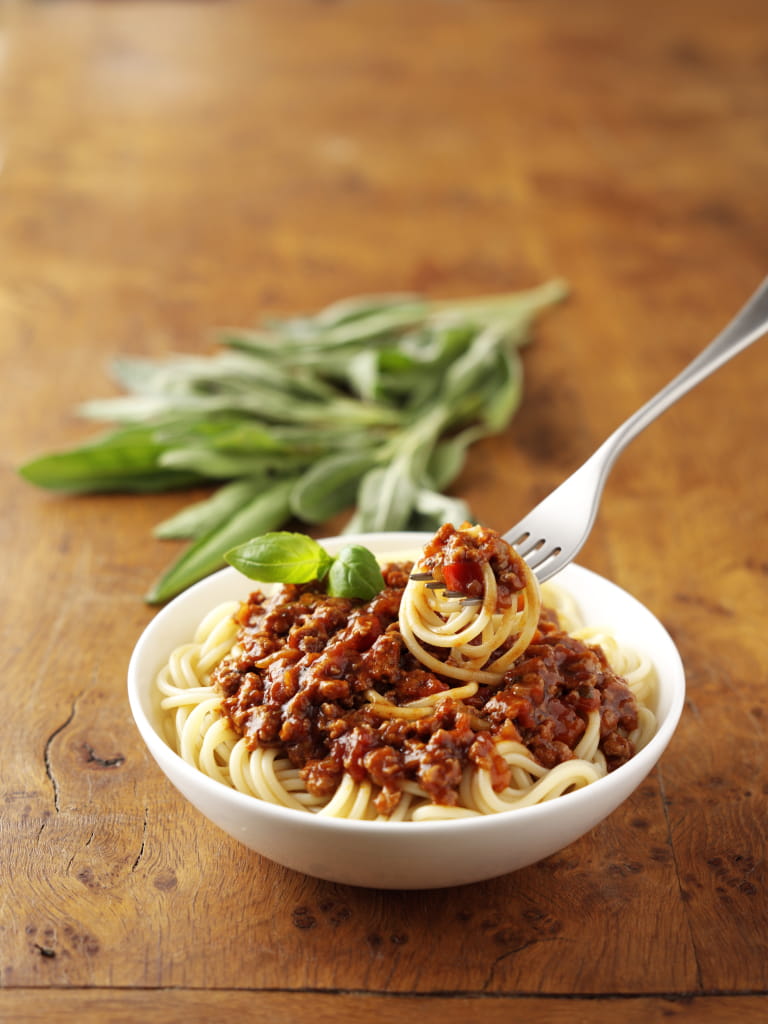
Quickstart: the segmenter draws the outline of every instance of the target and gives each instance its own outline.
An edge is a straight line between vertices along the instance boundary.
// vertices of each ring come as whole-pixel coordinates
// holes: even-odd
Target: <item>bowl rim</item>
[[[635,778],[628,791],[636,789],[656,765],[675,732],[685,703],[686,685],[684,667],[679,651],[666,628],[642,602],[613,582],[578,564],[572,562],[557,575],[567,590],[570,580],[600,588],[644,618],[657,635],[664,654],[666,674],[673,676],[667,688],[670,695],[668,708],[652,739],[626,763],[593,783],[539,804],[490,814],[438,820],[397,822],[327,817],[266,802],[230,787],[208,776],[187,762],[169,746],[158,731],[145,705],[151,695],[150,688],[162,661],[151,669],[146,663],[159,635],[170,620],[174,620],[185,605],[194,603],[200,595],[230,579],[241,591],[262,586],[231,567],[223,568],[189,587],[157,612],[143,630],[131,653],[127,673],[128,700],[135,724],[145,744],[163,772],[178,775],[185,783],[185,792],[197,789],[206,800],[222,801],[246,815],[259,815],[268,821],[330,832],[346,832],[411,836],[496,828],[503,822],[517,821],[522,827],[552,813],[553,808],[567,805],[573,814],[580,804],[590,804],[600,792],[605,799],[613,791],[623,792],[628,775]],[[321,544],[365,543],[372,547],[383,542],[393,553],[431,537],[433,533],[411,532],[352,534],[318,539]]]

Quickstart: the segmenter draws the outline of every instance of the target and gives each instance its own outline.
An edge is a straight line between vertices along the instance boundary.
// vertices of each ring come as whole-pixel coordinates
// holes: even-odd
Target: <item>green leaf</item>
[[[156,439],[154,427],[141,425],[113,431],[81,446],[66,451],[49,453],[26,463],[19,470],[20,475],[29,482],[48,489],[77,493],[93,493],[117,491],[140,492],[167,490],[200,482],[200,475],[185,468],[181,470],[161,467],[160,459],[165,449]]]
[[[449,486],[459,475],[465,463],[468,448],[488,432],[483,426],[473,425],[454,435],[436,444],[430,455],[427,465],[427,477],[437,491],[442,491]]]
[[[472,322],[477,326],[494,321],[507,324],[510,329],[515,329],[520,325],[526,326],[536,314],[566,298],[569,291],[567,283],[560,279],[554,279],[533,288],[505,294],[481,296],[467,299],[434,301],[429,304],[432,318],[446,322],[460,320]],[[518,343],[523,343],[528,336],[521,333],[518,337]]]
[[[196,473],[201,478],[222,480],[237,477],[264,474],[272,471],[284,474],[289,471],[300,471],[311,461],[310,457],[302,453],[292,453],[257,451],[250,453],[226,452],[213,447],[199,445],[169,449],[161,455],[159,461],[161,466],[177,469],[185,469]]]
[[[352,544],[343,547],[332,563],[328,576],[328,593],[333,596],[370,600],[384,588],[384,581],[379,564],[372,552],[361,545]]]
[[[342,511],[354,503],[360,479],[374,465],[375,457],[369,452],[356,452],[352,451],[333,454],[314,463],[298,480],[291,495],[291,509],[294,515],[308,523],[323,522]]]
[[[372,314],[390,310],[395,306],[406,305],[410,306],[420,301],[418,296],[412,293],[386,293],[379,295],[371,295],[355,296],[335,301],[321,310],[314,318],[315,322],[325,327],[333,326],[362,318]]]
[[[386,309],[375,310],[364,316],[357,317],[350,321],[340,323],[323,330],[312,339],[312,344],[331,345],[354,345],[419,323],[428,311],[428,304],[418,299],[412,302],[398,303]]]
[[[384,405],[361,402],[351,398],[312,401],[291,398],[268,388],[254,385],[242,394],[207,394],[127,395],[85,402],[78,406],[78,413],[86,419],[109,420],[125,424],[140,424],[164,415],[193,415],[201,417],[235,413],[249,415],[274,423],[314,425],[319,428],[340,423],[361,427],[395,425],[399,424],[401,417],[398,412]]]
[[[423,488],[418,492],[415,502],[415,510],[418,515],[432,524],[432,528],[436,529],[445,523],[450,523],[457,527],[470,519],[470,511],[468,505],[463,499]]]
[[[445,404],[458,403],[464,396],[471,395],[498,371],[500,367],[500,351],[503,341],[503,332],[493,324],[479,332],[465,352],[453,362],[446,373],[442,397]]]
[[[232,548],[245,542],[252,536],[275,529],[289,517],[289,497],[294,481],[286,480],[277,483],[254,498],[223,523],[199,537],[173,564],[150,589],[145,599],[151,603],[160,603],[171,598],[193,583],[226,564],[225,554]]]
[[[523,382],[517,350],[529,340],[534,316],[566,295],[564,283],[556,280],[523,292],[435,301],[408,294],[369,295],[340,300],[311,315],[265,319],[258,327],[229,329],[220,340],[226,350],[213,356],[173,354],[162,360],[129,357],[118,360],[113,369],[124,394],[83,404],[79,410],[84,417],[124,424],[117,432],[66,452],[52,453],[21,466],[20,476],[40,486],[76,492],[165,490],[211,480],[280,479],[261,494],[236,488],[193,506],[157,527],[160,536],[192,536],[194,543],[150,593],[166,595],[222,563],[222,543],[234,546],[258,534],[278,529],[293,514],[307,522],[321,522],[357,502],[348,529],[389,530],[409,528],[452,513],[454,498],[436,499],[458,474],[470,443],[480,437],[503,430],[518,406]],[[280,506],[281,518],[266,510],[270,493]]]
[[[155,536],[162,539],[195,539],[207,533],[223,523],[259,494],[264,492],[269,485],[264,478],[236,480],[220,486],[210,497],[181,509],[178,513],[157,525],[153,531]]]
[[[358,493],[358,507],[355,528],[363,532],[394,531],[404,529],[407,525],[412,511],[416,493],[416,487],[408,472],[403,472],[402,461],[395,461],[384,467],[378,467],[371,470],[363,477]]]
[[[226,560],[250,579],[265,582],[300,584],[324,578],[331,564],[331,558],[321,545],[307,535],[284,531],[280,532],[270,532],[257,536],[226,552]]]
[[[522,400],[523,388],[523,371],[522,362],[516,350],[505,350],[500,355],[500,372],[494,376],[489,396],[483,403],[480,417],[488,432],[493,433],[501,432],[517,410]]]
[[[205,445],[217,450],[254,452],[265,451],[291,451],[291,445],[277,435],[278,428],[266,425],[247,415],[237,414],[220,416],[210,415],[197,416],[193,415],[157,421],[156,438],[169,449],[188,446]]]
[[[424,362],[416,359],[403,350],[401,341],[397,348],[372,349],[368,348],[350,357],[345,364],[345,379],[351,390],[365,400],[392,403],[404,408],[413,408],[424,402],[438,390],[440,385],[440,373],[431,373]]]

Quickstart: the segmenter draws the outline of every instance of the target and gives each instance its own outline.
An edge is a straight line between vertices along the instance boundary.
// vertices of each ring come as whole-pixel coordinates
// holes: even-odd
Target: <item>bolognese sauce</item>
[[[404,644],[397,619],[412,563],[391,563],[383,567],[384,589],[370,602],[329,596],[320,584],[284,584],[269,596],[255,590],[237,612],[238,634],[236,649],[216,668],[212,681],[222,696],[222,712],[249,747],[280,746],[300,773],[310,794],[332,794],[346,773],[357,783],[369,780],[380,790],[375,803],[380,814],[389,815],[398,805],[403,785],[413,782],[436,804],[455,806],[464,770],[471,766],[487,770],[497,793],[508,785],[510,770],[495,748],[498,741],[513,739],[523,744],[543,767],[551,768],[572,758],[592,712],[599,711],[600,747],[610,772],[630,758],[634,751],[630,736],[638,721],[637,701],[626,683],[612,670],[602,650],[565,633],[553,612],[542,609],[533,639],[495,686],[481,684],[472,695],[458,700],[451,695],[456,683],[420,663]],[[513,559],[477,544],[456,548],[441,557],[432,551],[434,569],[461,564],[452,581],[443,574],[442,581],[472,595],[474,570],[465,566],[495,559],[494,569],[501,581],[499,601],[509,601],[522,588]],[[430,697],[430,703],[418,717],[391,717],[369,699],[372,690],[398,709]]]
[[[443,524],[424,548],[420,564],[431,572],[434,579],[445,584],[447,589],[469,597],[481,597],[483,593],[483,580],[482,565],[489,564],[497,583],[497,603],[499,608],[506,608],[525,587],[525,576],[521,558],[510,545],[494,531],[479,527],[472,530],[458,529],[451,524]]]

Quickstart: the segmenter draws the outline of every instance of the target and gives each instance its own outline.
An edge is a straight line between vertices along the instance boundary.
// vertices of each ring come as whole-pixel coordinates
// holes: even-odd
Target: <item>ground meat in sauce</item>
[[[250,747],[280,744],[301,774],[310,793],[331,795],[345,772],[358,782],[368,778],[381,789],[376,808],[385,815],[395,810],[403,781],[414,781],[438,804],[455,805],[463,770],[469,763],[489,770],[496,792],[508,785],[510,772],[495,747],[495,739],[519,739],[547,769],[573,757],[573,750],[585,731],[588,712],[600,709],[600,746],[611,771],[634,754],[628,733],[637,726],[637,705],[626,683],[611,670],[601,650],[563,633],[552,613],[543,611],[535,638],[496,688],[483,687],[464,704],[451,699],[451,685],[416,661],[402,642],[397,622],[400,600],[412,565],[400,563],[384,567],[385,589],[370,602],[328,597],[313,584],[282,586],[269,598],[255,591],[238,611],[240,654],[223,662],[214,673],[214,683],[223,696],[223,712]],[[399,705],[433,694],[444,694],[429,717],[415,721],[383,718],[372,710],[364,692],[372,688]]]
[[[514,596],[525,588],[525,569],[521,558],[513,548],[495,531],[478,526],[467,529],[468,524],[459,529],[450,524],[443,524],[424,548],[419,566],[431,571],[434,579],[444,582],[448,588],[472,597],[482,597],[483,589],[481,566],[487,562],[493,571],[498,587],[497,604],[500,609],[510,607]]]

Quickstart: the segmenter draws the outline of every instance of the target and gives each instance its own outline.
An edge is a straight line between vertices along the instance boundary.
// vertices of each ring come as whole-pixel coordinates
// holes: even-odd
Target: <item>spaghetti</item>
[[[478,526],[458,530],[446,523],[427,547],[418,567],[427,571],[411,577],[404,593],[399,615],[400,630],[407,647],[419,662],[441,675],[473,684],[476,692],[479,683],[499,685],[506,671],[527,648],[538,626],[540,607],[538,582],[525,562],[497,534]],[[508,582],[505,590],[499,586],[499,577]],[[442,658],[433,653],[435,649],[448,656]],[[464,589],[447,590],[448,585]],[[418,576],[430,576],[428,581]]]
[[[444,528],[427,547],[415,571],[431,573],[437,588],[413,578],[410,562],[384,565],[385,589],[370,602],[329,597],[318,584],[282,585],[268,595],[256,590],[246,602],[230,602],[213,609],[200,624],[191,642],[176,649],[158,675],[156,689],[166,741],[190,764],[217,781],[256,798],[322,816],[394,821],[447,819],[493,813],[536,804],[595,781],[634,755],[654,734],[655,677],[649,660],[618,643],[608,630],[580,628],[566,593],[547,583],[542,593],[525,565],[493,532],[474,527],[460,531]]]

